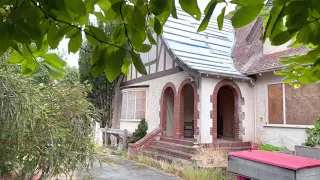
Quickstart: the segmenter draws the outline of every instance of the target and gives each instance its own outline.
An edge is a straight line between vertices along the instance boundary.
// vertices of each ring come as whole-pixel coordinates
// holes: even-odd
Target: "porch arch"
[[[212,123],[212,127],[211,132],[213,144],[217,142],[218,125],[217,121],[218,121],[217,113],[218,115],[218,94],[220,89],[224,87],[227,87],[231,89],[234,99],[234,137],[235,141],[242,141],[242,135],[244,131],[244,129],[242,126],[242,122],[244,118],[244,114],[245,113],[241,112],[241,107],[244,103],[244,99],[242,95],[241,91],[238,85],[234,82],[230,80],[220,80],[222,81],[218,82],[214,89],[213,93],[211,97],[212,109],[211,115]]]
[[[188,78],[181,82],[178,92],[178,99],[179,115],[177,123],[177,132],[174,137],[180,139],[184,137],[184,130],[185,110],[185,91],[188,87],[192,89],[193,93],[193,127],[194,127],[193,131],[193,135],[195,136],[199,135],[199,129],[198,125],[199,113],[198,106],[199,100],[199,96],[197,88],[194,82],[193,82]]]
[[[162,90],[161,96],[161,100],[160,102],[161,106],[160,113],[160,119],[161,135],[163,136],[167,136],[168,134],[167,130],[173,130],[169,132],[170,137],[171,136],[174,136],[175,132],[174,133],[175,130],[174,125],[177,118],[177,112],[176,114],[177,109],[176,108],[177,98],[177,94],[176,89],[174,84],[170,82],[169,82],[167,83],[166,83]],[[172,129],[168,129],[168,115],[172,117],[172,124],[170,124]],[[170,108],[167,107],[168,105],[169,102],[170,104]],[[173,107],[171,107],[172,104]],[[169,111],[169,115],[168,113]]]

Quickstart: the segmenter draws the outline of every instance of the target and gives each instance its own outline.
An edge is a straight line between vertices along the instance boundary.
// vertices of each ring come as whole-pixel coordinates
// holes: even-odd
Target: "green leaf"
[[[287,31],[283,31],[285,32],[282,32],[277,35],[273,38],[271,40],[271,45],[278,46],[283,44],[289,41],[289,40],[294,36]]]
[[[123,60],[126,54],[124,50],[117,48],[113,48],[113,50],[111,53],[105,54],[108,56],[105,56],[106,61],[105,65],[105,69],[104,71],[109,82],[115,81],[113,80],[120,75],[122,66],[123,64]]]
[[[66,33],[68,33],[71,29],[72,31],[72,27],[67,25],[67,26],[60,27],[59,30],[57,27],[55,23],[53,21],[49,27],[48,34],[47,33],[48,44],[50,45],[51,49],[56,49]]]
[[[271,10],[270,9],[270,14],[266,26],[263,38],[263,42],[267,39],[265,38],[269,38],[272,33],[277,25],[281,18],[278,18],[282,12],[283,10],[283,6],[279,7],[280,6],[273,6]]]
[[[14,51],[13,51],[8,59],[8,63],[11,64],[15,64],[20,63],[26,58],[19,53],[20,52]]]
[[[57,19],[71,24],[73,21],[73,19],[67,11],[61,10],[61,11],[54,9],[50,10],[51,13],[56,16]]]
[[[23,19],[19,19],[16,21],[16,25],[32,39],[36,40],[40,38],[39,34],[41,34],[41,32],[39,28],[38,27],[34,27],[29,24],[25,23]]]
[[[74,36],[70,38],[68,45],[68,49],[69,53],[71,52],[76,53],[78,51],[82,44],[82,35],[80,30],[78,30],[78,31]]]
[[[114,43],[120,45],[123,44],[125,42],[126,38],[125,30],[123,25],[121,24],[119,25],[113,30],[111,40],[112,38],[112,42],[116,42]]]
[[[94,46],[96,46],[98,43],[98,41],[90,35],[88,35],[92,33],[88,32],[86,33],[85,34],[86,38],[89,43]]]
[[[43,18],[44,17],[44,13],[40,10],[41,9],[35,6],[32,6],[27,8],[23,11],[22,16],[28,24],[33,26],[37,26]]]
[[[85,3],[85,7],[87,10],[87,12],[92,14],[94,11],[94,5],[99,1],[97,0],[85,0],[84,5]],[[107,2],[106,0],[105,2]]]
[[[263,3],[261,4],[260,4],[252,6],[245,6],[241,7],[238,11],[237,10],[232,18],[231,17],[232,24],[235,28],[239,28],[244,26],[252,22],[258,16],[264,5]]]
[[[200,20],[201,18],[201,12],[198,6],[197,1],[198,0],[179,0],[180,5],[182,9],[197,20]]]
[[[168,11],[169,9],[169,0],[150,0],[149,4],[149,8],[150,12],[157,16],[164,12],[164,11]]]
[[[100,21],[106,24],[109,23],[102,13],[100,12],[94,12],[94,14],[99,20]]]
[[[147,72],[143,63],[139,54],[135,53],[134,51],[130,51],[130,55],[132,59],[132,61],[136,69],[140,74],[145,75],[147,74]]]
[[[65,4],[68,8],[69,10],[75,14],[80,15],[85,15],[86,13],[86,8],[84,2],[81,0],[64,0]]]
[[[147,35],[149,42],[153,45],[157,45],[157,43],[152,34],[151,30],[149,28],[147,31]]]
[[[126,75],[128,75],[130,65],[132,64],[132,61],[131,61],[126,58],[124,58],[123,61],[124,62],[121,68],[121,71]]]
[[[107,36],[106,36],[104,31],[101,29],[93,26],[89,26],[89,29],[93,36],[97,38],[99,40],[104,42],[108,42],[108,40]]]
[[[141,48],[137,49],[136,50],[136,51],[145,53],[150,51],[150,50],[152,47],[152,45],[146,44],[142,44]]]
[[[175,0],[171,0],[172,6],[171,4],[172,11],[171,9],[171,14],[173,18],[178,19],[177,13],[176,10]]]
[[[7,50],[11,44],[12,38],[13,27],[7,23],[4,23],[0,21],[0,43],[1,41],[0,46],[0,56],[2,56]]]
[[[131,34],[132,34],[131,38],[131,42],[135,48],[140,48],[142,44],[144,41],[143,36],[142,38],[141,32],[140,32],[133,27],[132,28]]]
[[[219,30],[222,30],[223,26],[224,19],[226,7],[224,7],[221,11],[220,15],[217,17],[218,26]]]
[[[162,34],[162,26],[160,22],[157,18],[154,18],[154,29],[158,36],[161,34]]]
[[[207,27],[213,12],[217,4],[216,0],[213,0],[210,2],[215,1],[214,3],[209,3],[208,6],[210,6],[209,9],[207,6],[206,10],[208,8],[208,10],[205,15],[205,16],[200,25],[197,31],[198,32],[204,31]]]
[[[134,27],[139,31],[141,31],[141,32],[145,30],[145,17],[142,13],[138,7],[134,7],[132,17],[133,15],[132,19],[133,17],[133,22],[132,22]]]
[[[25,60],[22,61],[21,66],[21,70],[22,74],[28,76],[30,75],[38,69],[38,65],[32,57],[33,56],[27,56]]]
[[[57,55],[55,54],[42,54],[38,56],[44,59],[43,60],[42,63],[44,63],[54,68],[55,69],[61,69],[67,65],[68,64]]]
[[[92,65],[91,70],[90,70],[92,75],[95,77],[99,75],[104,71],[105,67],[105,54],[107,50],[107,46],[102,44],[98,44],[95,48],[93,52],[91,63]]]
[[[106,16],[107,13],[105,12],[107,12],[111,5],[109,1],[105,0],[98,0],[97,3],[97,4],[104,12]]]
[[[13,39],[23,44],[29,44],[27,45],[31,44],[31,40],[29,36],[25,33],[18,27],[19,28],[15,28],[13,35]]]

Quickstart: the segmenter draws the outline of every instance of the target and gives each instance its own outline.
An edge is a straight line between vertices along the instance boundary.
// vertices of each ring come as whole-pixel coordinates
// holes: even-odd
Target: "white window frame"
[[[148,89],[146,88],[137,88],[135,89],[125,89],[121,91],[122,95],[123,93],[134,92],[139,92],[144,91],[146,94],[145,116],[146,116],[147,107],[148,97]],[[136,95],[135,93],[135,97],[134,114],[134,118],[132,119],[127,119],[127,111],[126,114],[126,119],[122,119],[122,108],[123,104],[122,103],[121,105],[121,115],[120,120],[122,121],[139,122],[143,119],[137,119],[135,118],[136,104]],[[128,95],[125,97],[127,97],[126,104],[126,112],[128,109]],[[122,102],[122,101],[121,99],[121,104]],[[123,99],[123,96],[122,97]]]
[[[264,127],[277,127],[294,128],[301,129],[312,128],[315,126],[313,125],[297,125],[287,124],[286,121],[286,109],[285,92],[285,83],[281,82],[275,82],[273,83],[267,83],[265,88],[266,90],[266,101],[265,99],[266,105],[266,125],[265,123]],[[270,124],[269,121],[269,109],[268,94],[269,96],[268,87],[269,85],[273,85],[275,84],[282,84],[283,98],[282,97],[283,105],[283,124]]]

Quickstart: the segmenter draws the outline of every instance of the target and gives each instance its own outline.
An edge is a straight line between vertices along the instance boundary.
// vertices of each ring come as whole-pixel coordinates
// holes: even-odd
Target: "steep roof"
[[[236,67],[240,72],[244,74],[251,75],[263,72],[278,70],[284,67],[281,63],[280,57],[284,56],[293,55],[299,55],[305,53],[309,51],[304,47],[292,48],[279,52],[270,54],[263,54],[263,46],[262,42],[261,37],[263,33],[262,24],[262,19],[258,18],[257,20],[246,26],[242,28],[236,29],[236,43],[232,53],[233,60]]]
[[[246,77],[237,70],[234,65],[231,57],[232,51],[235,41],[235,33],[230,21],[226,19],[224,21],[223,28],[220,32],[216,23],[216,18],[213,17],[205,31],[197,33],[197,28],[199,27],[200,23],[179,8],[177,8],[178,19],[169,18],[164,27],[164,32],[162,37],[168,48],[174,55],[177,61],[179,61],[185,65],[190,69],[202,74],[223,75],[229,77]]]

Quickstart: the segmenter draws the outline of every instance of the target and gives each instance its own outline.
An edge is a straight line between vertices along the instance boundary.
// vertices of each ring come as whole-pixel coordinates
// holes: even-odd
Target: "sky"
[[[78,67],[79,50],[77,53],[68,53],[68,45],[69,39],[63,39],[60,43],[58,47],[58,51],[66,55],[64,57],[67,62],[69,66],[73,66]],[[203,11],[210,0],[198,0],[198,2],[199,8],[201,9],[202,13]],[[220,3],[220,4],[217,5],[214,11],[213,16],[217,16],[219,15],[221,10],[225,5]],[[227,14],[234,9],[235,6],[231,4],[230,4],[227,6],[226,13]],[[94,19],[95,18],[94,16],[90,16],[90,19]],[[178,0],[176,0],[176,5],[178,5]]]

